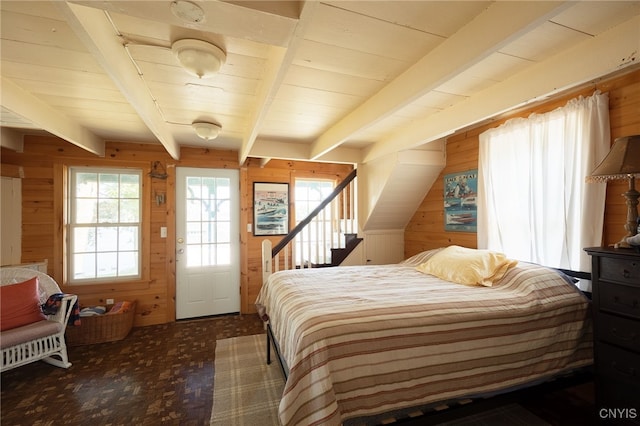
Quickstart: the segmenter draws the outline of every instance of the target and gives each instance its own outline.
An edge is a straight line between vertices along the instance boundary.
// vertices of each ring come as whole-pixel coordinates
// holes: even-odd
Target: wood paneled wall
[[[107,142],[105,158],[100,158],[56,137],[30,136],[25,138],[24,152],[20,153],[1,148],[2,174],[21,168],[22,184],[22,262],[49,261],[49,272],[62,286],[64,291],[77,293],[83,305],[105,304],[107,298],[118,300],[138,300],[135,327],[175,321],[175,170],[177,166],[210,168],[240,168],[241,216],[240,220],[241,262],[241,313],[256,312],[253,304],[261,286],[261,238],[247,232],[247,224],[252,223],[253,182],[286,182],[293,188],[295,178],[306,177],[341,180],[353,169],[350,165],[280,161],[271,161],[263,168],[257,160],[250,160],[241,169],[238,162],[238,152],[191,148],[182,148],[180,161],[173,160],[160,145],[120,142]],[[144,280],[113,285],[64,286],[63,255],[64,192],[63,179],[64,165],[85,165],[116,167],[135,167],[143,169],[143,207],[146,212],[142,244],[148,251],[148,264],[143,265]],[[151,178],[147,175],[156,160],[164,166],[168,175],[167,180]],[[158,205],[155,201],[155,194],[165,194],[166,203]],[[160,227],[167,227],[167,238],[160,238]],[[290,201],[294,202],[292,189]]]
[[[527,116],[533,113],[545,113],[564,105],[568,100],[580,96],[591,96],[596,89],[609,94],[609,103],[611,134],[612,141],[619,137],[640,134],[640,69],[621,76],[602,80],[554,98],[548,101],[502,117],[489,123],[459,132],[447,139],[447,164],[405,229],[405,257],[430,249],[454,244],[473,248],[477,247],[476,233],[454,232],[445,232],[444,227],[443,194],[444,188],[443,175],[478,168],[478,156],[479,134],[487,130],[498,126],[510,118]],[[607,184],[603,244],[614,244],[625,234],[624,226],[627,209],[624,198],[620,195],[627,190],[628,185],[627,181],[612,181]]]

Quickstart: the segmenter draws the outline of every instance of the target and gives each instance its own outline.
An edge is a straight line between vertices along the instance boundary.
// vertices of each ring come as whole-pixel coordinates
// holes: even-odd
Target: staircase
[[[363,239],[357,236],[356,181],[357,172],[355,168],[341,183],[337,185],[333,192],[314,209],[306,218],[302,220],[279,242],[272,248],[271,240],[265,239],[262,244],[263,270],[263,275],[285,269],[312,268],[338,266]]]

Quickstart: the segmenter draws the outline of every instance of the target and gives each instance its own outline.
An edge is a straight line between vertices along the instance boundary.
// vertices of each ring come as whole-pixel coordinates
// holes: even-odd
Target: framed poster
[[[255,236],[268,235],[286,235],[289,231],[289,183],[272,183],[254,182],[254,200],[253,207],[254,211],[253,222],[254,223],[253,230]]]
[[[445,231],[477,232],[477,179],[478,173],[477,169],[458,173],[449,174],[444,176],[444,203]]]

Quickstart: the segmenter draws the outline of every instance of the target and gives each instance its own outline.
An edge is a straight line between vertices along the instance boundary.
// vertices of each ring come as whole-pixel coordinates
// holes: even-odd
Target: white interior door
[[[236,170],[177,167],[176,175],[176,318],[181,319],[236,312],[240,311],[239,254],[239,172]]]

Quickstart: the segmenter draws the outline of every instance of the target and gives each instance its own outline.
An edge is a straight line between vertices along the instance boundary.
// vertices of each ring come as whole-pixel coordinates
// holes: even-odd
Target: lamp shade
[[[193,122],[192,126],[199,137],[206,140],[212,140],[218,137],[219,133],[221,130],[221,126],[217,124],[209,122]]]
[[[172,51],[182,66],[188,72],[200,78],[207,78],[212,76],[217,73],[226,60],[226,55],[224,51],[218,47],[205,41],[194,39],[183,39],[177,41],[172,44]]]
[[[604,159],[589,176],[589,181],[600,182],[616,179],[625,179],[632,175],[640,174],[640,134],[633,136],[629,136],[616,139],[610,151]]]

